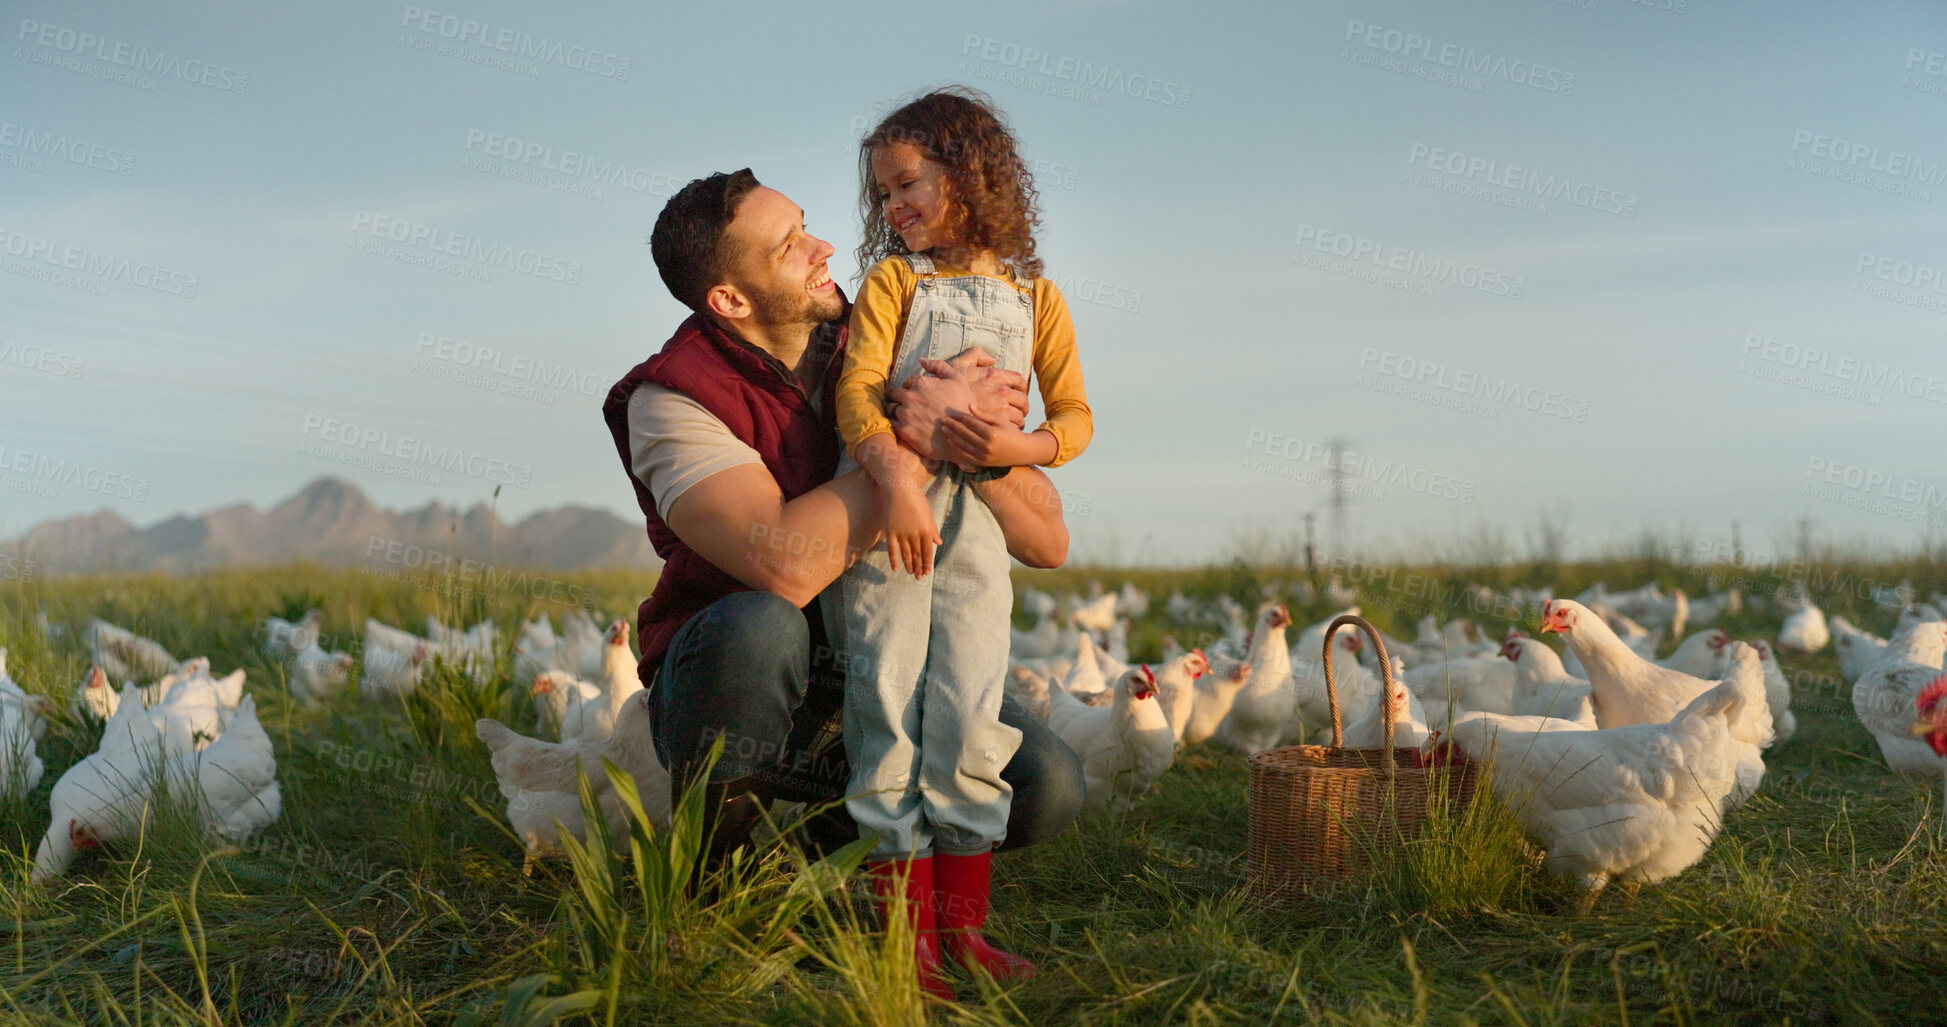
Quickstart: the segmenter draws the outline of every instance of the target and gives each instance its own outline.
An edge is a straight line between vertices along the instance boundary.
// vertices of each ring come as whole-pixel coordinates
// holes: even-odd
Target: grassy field
[[[687,855],[682,831],[635,835],[635,858],[548,863],[525,879],[472,718],[490,714],[532,732],[533,714],[502,668],[498,690],[483,692],[440,678],[406,704],[366,705],[349,693],[320,711],[296,708],[258,646],[260,617],[323,606],[327,647],[350,649],[366,615],[414,628],[432,611],[452,623],[492,615],[508,630],[524,615],[578,604],[614,614],[632,610],[650,582],[636,575],[569,575],[483,583],[293,568],[197,576],[12,582],[0,596],[0,634],[14,679],[62,704],[86,668],[78,627],[95,614],[156,639],[178,656],[208,655],[219,673],[242,666],[276,747],[285,813],[277,824],[239,849],[209,845],[166,815],[141,843],[87,856],[53,889],[26,880],[53,781],[97,741],[76,722],[56,721],[40,748],[47,777],[32,795],[0,812],[0,1023],[841,1023],[1232,1024],[1947,1023],[1947,846],[1943,846],[1939,789],[1889,775],[1857,723],[1831,653],[1787,660],[1801,726],[1796,740],[1770,754],[1763,790],[1734,815],[1702,864],[1632,900],[1613,892],[1578,916],[1573,893],[1492,828],[1458,844],[1435,835],[1399,869],[1289,907],[1256,904],[1243,885],[1247,774],[1239,755],[1194,750],[1127,816],[1088,820],[1053,843],[996,860],[995,937],[1041,964],[1040,977],[1005,992],[961,978],[962,1004],[927,1010],[854,913],[841,864],[807,868],[778,851],[699,902],[669,883]],[[1702,569],[1622,561],[1560,568],[1362,570],[1367,615],[1397,634],[1429,608],[1504,625],[1511,611],[1470,602],[1458,584],[1549,580],[1570,594],[1599,576],[1621,589],[1653,576],[1700,592],[1712,586]],[[1173,588],[1246,601],[1303,574],[1238,565],[1180,572],[1075,569],[1018,578],[1054,591],[1134,579],[1156,599],[1133,638],[1135,656],[1152,656],[1165,631],[1196,642],[1196,629],[1162,623],[1162,599]],[[1893,618],[1867,601],[1868,583],[1947,584],[1941,566],[1919,563],[1812,568],[1814,598],[1882,634]],[[1724,625],[1742,637],[1775,636],[1776,618],[1752,610]],[[1747,595],[1785,583],[1777,574],[1750,574]],[[34,622],[40,609],[66,637],[48,640]],[[1322,601],[1293,611],[1301,625],[1328,612]]]

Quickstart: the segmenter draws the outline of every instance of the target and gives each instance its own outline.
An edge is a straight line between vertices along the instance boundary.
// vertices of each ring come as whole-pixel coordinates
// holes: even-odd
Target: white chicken
[[[1626,646],[1646,659],[1653,659],[1664,635],[1663,629],[1649,629],[1634,620],[1604,605],[1598,604],[1587,608],[1592,612],[1600,616]]]
[[[1936,765],[1943,773],[1943,780],[1947,782],[1947,676],[1931,682],[1916,698],[1916,715],[1909,729],[1909,734],[1927,746],[1936,755]]]
[[[593,615],[586,610],[577,609],[564,616],[562,637],[557,658],[560,669],[568,670],[584,680],[592,680],[600,675],[604,659],[604,631]]]
[[[133,685],[125,685],[116,709],[105,726],[99,749],[70,767],[54,785],[50,798],[51,824],[36,850],[33,879],[40,882],[65,873],[77,850],[134,836],[144,823],[160,764],[160,740]]]
[[[170,759],[164,771],[168,794],[177,802],[196,807],[207,832],[234,842],[244,840],[275,821],[281,813],[281,793],[276,777],[276,764],[271,741],[257,718],[254,697],[244,697],[230,725],[217,740],[201,751],[182,754]]]
[[[1690,604],[1686,594],[1679,588],[1666,596],[1654,581],[1629,592],[1609,593],[1594,600],[1637,622],[1667,627],[1670,635],[1681,636],[1690,614]],[[1589,600],[1581,600],[1587,605],[1592,605]]]
[[[1069,620],[1070,624],[1084,631],[1099,632],[1106,632],[1112,627],[1117,617],[1117,595],[1113,593],[1106,593],[1076,608]]]
[[[1591,695],[1598,724],[1604,728],[1665,723],[1695,697],[1720,685],[1652,663],[1621,644],[1605,622],[1571,600],[1555,600],[1544,607],[1542,630],[1560,632],[1590,671]],[[1744,699],[1730,723],[1735,758],[1734,787],[1727,795],[1733,809],[1755,791],[1765,774],[1760,750],[1772,744],[1776,733],[1765,697],[1763,668],[1754,649],[1742,643],[1731,643],[1729,668],[1722,682],[1738,690]]]
[[[1930,603],[1923,602],[1915,604],[1902,610],[1896,630],[1911,623],[1942,620],[1947,618],[1939,608]]]
[[[563,724],[570,710],[602,695],[601,687],[581,680],[562,670],[548,670],[535,675],[530,691],[539,722],[548,733],[559,741]]]
[[[487,619],[464,631],[449,627],[429,612],[426,618],[428,630],[428,640],[432,642],[431,654],[456,666],[477,682],[484,683],[490,678],[494,661],[494,650],[497,639],[497,628],[493,620]]]
[[[324,612],[320,609],[311,609],[296,623],[274,616],[267,617],[264,623],[265,638],[264,651],[271,660],[278,662],[288,661],[305,649],[317,645]]]
[[[161,741],[161,753],[164,760],[195,753],[207,747],[224,732],[242,698],[242,674],[241,670],[219,681],[202,672],[172,682],[162,700],[146,710],[150,720]]]
[[[1221,641],[1236,647],[1240,653],[1247,648],[1250,629],[1246,616],[1246,611],[1242,604],[1226,593],[1220,593],[1214,598],[1218,611],[1219,622],[1223,635]]]
[[[91,665],[83,680],[77,687],[70,704],[70,710],[79,719],[105,723],[115,714],[121,696],[109,682],[107,673],[98,665]]]
[[[1344,606],[1353,603],[1357,598],[1357,592],[1356,588],[1345,586],[1338,575],[1332,575],[1328,580],[1322,593],[1329,603],[1336,606]]]
[[[1425,702],[1430,714],[1436,702],[1450,712],[1453,706],[1465,711],[1482,711],[1506,714],[1513,714],[1516,671],[1513,663],[1498,657],[1479,657],[1468,655],[1408,668],[1404,682]],[[1435,725],[1440,727],[1448,718],[1436,714]]]
[[[1050,684],[1046,678],[1026,666],[1012,666],[1004,683],[1004,692],[1022,705],[1031,716],[1044,723],[1049,719],[1051,701]]]
[[[1010,627],[1010,658],[1014,660],[1029,660],[1046,659],[1056,654],[1061,632],[1059,624],[1053,612],[1044,612],[1037,617],[1032,627],[1026,631]]]
[[[1666,724],[1673,715],[1699,694],[1713,686],[1711,682],[1655,664],[1623,644],[1605,620],[1574,600],[1556,599],[1544,605],[1541,631],[1561,633],[1590,681],[1598,722],[1605,728],[1639,724]]]
[[[1796,719],[1790,707],[1792,698],[1790,682],[1783,672],[1779,662],[1769,643],[1763,640],[1757,640],[1751,644],[1758,654],[1763,670],[1766,702],[1772,716],[1775,736],[1773,745],[1782,745],[1790,740],[1796,729]]]
[[[1890,641],[1884,656],[1853,685],[1852,701],[1857,718],[1873,735],[1889,768],[1897,773],[1930,777],[1939,771],[1938,758],[1927,743],[1912,736],[1913,712],[1921,692],[1941,675],[1943,656],[1947,654],[1947,623],[1936,621],[1916,624]]]
[[[1056,700],[1051,709],[1049,726],[1081,758],[1086,788],[1085,806],[1089,811],[1126,810],[1167,770],[1174,758],[1175,737],[1158,698],[1156,677],[1145,664],[1124,673],[1114,684],[1112,704],[1105,708],[1069,705]]]
[[[1425,743],[1430,734],[1426,712],[1417,698],[1403,681],[1391,681],[1390,703],[1382,703],[1382,696],[1388,693],[1383,681],[1381,689],[1374,691],[1371,699],[1357,720],[1345,728],[1344,745],[1349,748],[1378,748],[1384,745],[1385,721],[1389,716],[1393,723],[1393,744],[1397,750],[1417,749]]]
[[[362,669],[359,685],[360,695],[369,701],[410,695],[417,690],[422,670],[429,650],[422,642],[405,654],[381,645],[373,645],[369,642],[362,655]]]
[[[44,775],[44,765],[37,752],[35,724],[40,724],[39,715],[25,706],[9,702],[0,704],[0,795],[15,800],[23,798],[37,787]]]
[[[1409,669],[1426,663],[1445,660],[1450,652],[1455,652],[1466,643],[1463,626],[1465,622],[1457,619],[1448,623],[1457,634],[1451,639],[1435,614],[1426,614],[1416,625],[1416,638],[1408,644],[1387,637],[1386,643],[1390,653],[1400,657]]]
[[[1514,665],[1516,673],[1514,700],[1516,715],[1549,717],[1572,723],[1579,729],[1597,729],[1589,683],[1568,674],[1559,655],[1539,639],[1515,637],[1503,643],[1502,655]]]
[[[1111,661],[1106,666],[1118,676],[1129,669],[1129,647],[1128,638],[1132,625],[1127,617],[1117,619],[1102,639],[1101,647],[1105,656]]]
[[[564,829],[577,839],[587,840],[577,781],[577,767],[585,773],[604,816],[611,840],[626,838],[631,817],[602,766],[605,758],[633,780],[646,815],[659,828],[668,826],[671,808],[671,778],[657,757],[650,729],[649,692],[639,690],[621,709],[612,736],[603,742],[554,743],[522,736],[494,719],[477,720],[475,731],[491,752],[491,761],[501,793],[506,797],[509,821],[526,849],[523,871],[530,874],[536,857],[562,854],[558,831]]]
[[[1842,677],[1849,683],[1854,683],[1882,657],[1887,645],[1887,640],[1859,629],[1841,616],[1833,616],[1829,622],[1830,630]]]
[[[1155,675],[1159,701],[1172,730],[1175,742],[1180,747],[1194,708],[1197,693],[1196,681],[1210,670],[1209,659],[1199,650],[1194,650],[1162,665]]]
[[[1748,700],[1736,683],[1728,680],[1693,698],[1669,722],[1595,730],[1537,730],[1514,719],[1479,713],[1453,726],[1451,740],[1472,762],[1489,764],[1494,788],[1514,812],[1530,839],[1546,849],[1547,868],[1582,887],[1587,905],[1612,880],[1631,890],[1675,876],[1700,860],[1721,827],[1721,808],[1735,786],[1738,743],[1730,727]]]
[[[1727,648],[1731,637],[1720,628],[1708,628],[1693,633],[1683,639],[1668,657],[1654,662],[1662,666],[1705,680],[1714,680],[1722,677],[1728,664]]]
[[[27,732],[31,741],[38,741],[44,738],[47,730],[45,718],[53,713],[53,704],[47,698],[29,693],[10,677],[6,667],[8,649],[0,646],[0,705],[13,710],[19,714],[20,727]]]
[[[1797,608],[1787,615],[1779,631],[1778,644],[1783,649],[1806,654],[1815,653],[1823,649],[1830,639],[1830,633],[1823,611],[1808,600],[1800,600]]]
[[[1323,639],[1330,624],[1340,616],[1360,615],[1362,609],[1356,605],[1341,609],[1302,629],[1288,651],[1288,658],[1294,666],[1301,664],[1316,664],[1322,657]],[[1246,655],[1241,651],[1232,655],[1241,656]]]
[[[1219,743],[1246,754],[1258,752],[1276,745],[1294,716],[1297,695],[1289,653],[1283,636],[1292,619],[1283,604],[1266,604],[1260,611],[1250,641],[1247,658],[1252,671],[1245,687],[1235,695],[1231,709],[1215,737]]]
[[[1694,626],[1706,626],[1714,624],[1725,615],[1741,612],[1743,603],[1740,590],[1734,587],[1722,592],[1691,601],[1689,623]]]
[[[314,644],[295,652],[289,662],[288,687],[295,699],[307,706],[317,706],[342,689],[349,680],[350,672],[355,662],[350,654],[335,652],[327,652]]]
[[[1354,711],[1363,709],[1380,688],[1381,677],[1363,666],[1360,656],[1365,644],[1364,636],[1356,630],[1345,630],[1334,636],[1331,647],[1332,685],[1337,694],[1341,724]],[[1317,658],[1294,664],[1291,676],[1297,714],[1289,723],[1282,741],[1295,741],[1302,729],[1329,730],[1331,724],[1330,701],[1321,652]]]
[[[429,640],[413,633],[384,623],[374,618],[367,617],[362,638],[364,650],[383,649],[403,655],[409,655],[423,648],[429,654],[437,650],[437,646]]]
[[[92,662],[102,667],[114,682],[121,683],[141,679],[153,679],[167,674],[179,667],[179,662],[158,643],[100,619],[92,617],[84,630],[84,638],[89,648]]]
[[[597,682],[598,694],[567,708],[561,721],[561,741],[566,742],[599,742],[605,740],[615,731],[619,714],[632,695],[643,689],[638,674],[638,662],[629,646],[629,626],[626,620],[618,619],[612,622],[607,632],[602,675]]]
[[[1071,669],[1061,683],[1064,690],[1087,703],[1091,697],[1101,695],[1106,696],[1114,679],[1103,668],[1105,661],[1091,636],[1084,634],[1079,640],[1078,654]]]
[[[1745,643],[1735,642],[1728,647],[1729,665],[1723,682],[1735,686],[1745,699],[1741,712],[1729,721],[1731,733],[1736,745],[1735,753],[1734,786],[1725,801],[1725,813],[1738,808],[1756,792],[1766,772],[1762,752],[1776,743],[1776,728],[1766,688],[1766,677],[1757,649]]]
[[[1189,746],[1201,744],[1213,736],[1227,717],[1238,694],[1248,683],[1252,668],[1247,661],[1219,656],[1210,659],[1208,672],[1196,680],[1192,711],[1182,735],[1182,745]]]
[[[543,673],[558,671],[575,677],[579,676],[583,661],[579,649],[569,643],[567,635],[556,635],[550,617],[544,614],[540,618],[523,624],[520,636],[515,645],[512,672],[516,680],[530,680]],[[572,615],[565,623],[574,621]]]
[[[550,616],[544,611],[539,616],[522,622],[514,649],[517,654],[547,649],[557,644],[558,638]]]

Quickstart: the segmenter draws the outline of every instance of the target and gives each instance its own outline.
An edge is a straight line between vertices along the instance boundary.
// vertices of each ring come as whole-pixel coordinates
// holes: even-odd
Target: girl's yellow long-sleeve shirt
[[[885,394],[918,277],[903,256],[881,260],[865,276],[852,307],[844,367],[835,398],[838,426],[845,447],[856,457],[857,446],[872,435],[893,432],[884,410]],[[1063,295],[1051,280],[1039,277],[1033,284],[1034,318],[1031,365],[1047,419],[1036,430],[1047,430],[1057,439],[1057,456],[1045,466],[1056,467],[1078,456],[1093,438],[1092,412],[1087,402],[1072,321]],[[936,264],[940,278],[973,273]]]

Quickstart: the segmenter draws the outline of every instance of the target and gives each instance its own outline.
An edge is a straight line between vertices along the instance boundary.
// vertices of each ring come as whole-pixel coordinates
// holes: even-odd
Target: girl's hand
[[[942,542],[928,501],[923,491],[907,485],[890,490],[887,515],[886,540],[891,569],[896,572],[903,568],[916,578],[922,578],[932,570],[934,549]]]
[[[1029,466],[1051,462],[1056,456],[1056,441],[1050,433],[1039,431],[1027,433],[1002,425],[997,425],[964,411],[947,413],[940,423],[940,456],[965,468]]]

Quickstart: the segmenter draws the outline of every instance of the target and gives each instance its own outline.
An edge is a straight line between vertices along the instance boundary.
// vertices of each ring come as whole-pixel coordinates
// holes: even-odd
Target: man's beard
[[[814,295],[801,288],[794,290],[784,290],[773,292],[752,288],[745,289],[755,309],[755,321],[772,326],[801,325],[818,325],[837,319],[844,311],[843,301],[835,288],[829,296],[823,297]]]

